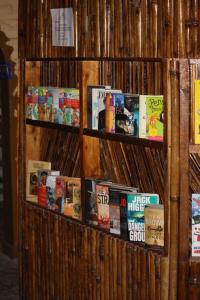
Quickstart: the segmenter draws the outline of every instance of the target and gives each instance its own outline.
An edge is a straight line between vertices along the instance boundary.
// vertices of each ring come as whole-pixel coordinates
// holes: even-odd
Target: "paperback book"
[[[137,193],[136,194],[132,193],[127,193],[127,214],[128,220],[127,218],[128,224],[128,236],[130,241],[140,242],[144,242],[145,240],[144,235],[144,209],[145,205],[154,204],[154,205],[159,203],[159,197],[157,194],[153,194]]]
[[[161,205],[146,205],[144,209],[144,213],[145,231],[145,243],[149,246],[154,246],[163,247],[164,245],[164,206],[160,204]]]

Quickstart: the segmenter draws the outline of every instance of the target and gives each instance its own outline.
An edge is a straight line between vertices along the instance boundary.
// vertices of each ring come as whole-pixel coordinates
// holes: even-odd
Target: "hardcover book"
[[[37,174],[38,170],[42,169],[46,169],[50,170],[51,168],[51,162],[40,161],[32,160],[28,160],[27,165],[26,187],[26,199],[29,201],[37,203],[37,196],[38,180],[38,176]]]
[[[64,184],[65,188],[64,186],[64,214],[73,218],[80,220],[82,219],[81,199],[81,182],[80,178],[63,176]],[[69,214],[70,212],[70,216]]]
[[[200,256],[200,194],[192,194],[192,256]]]
[[[110,227],[110,233],[116,234],[119,235],[121,234],[120,225],[120,191],[113,188],[109,188],[109,209]]]
[[[164,206],[160,204],[161,205],[146,205],[144,209],[144,213],[145,231],[145,243],[149,246],[154,246],[163,247],[164,245]]]
[[[128,230],[129,240],[132,241],[143,242],[145,241],[144,234],[144,209],[145,205],[150,204],[158,204],[159,202],[159,196],[156,194],[150,194],[140,193],[142,194],[127,193],[127,208],[128,226]]]

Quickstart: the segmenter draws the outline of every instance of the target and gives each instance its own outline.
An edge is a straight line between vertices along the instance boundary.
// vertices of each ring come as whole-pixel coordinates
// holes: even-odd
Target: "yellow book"
[[[194,123],[194,143],[196,144],[200,144],[200,80],[194,80],[194,106],[193,104],[194,109],[193,113]]]

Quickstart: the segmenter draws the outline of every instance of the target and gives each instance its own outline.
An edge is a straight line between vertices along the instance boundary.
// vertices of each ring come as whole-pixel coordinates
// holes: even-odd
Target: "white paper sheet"
[[[73,47],[74,45],[74,26],[73,9],[71,8],[60,8],[58,9],[51,9],[52,23],[52,45],[55,46],[60,46]]]

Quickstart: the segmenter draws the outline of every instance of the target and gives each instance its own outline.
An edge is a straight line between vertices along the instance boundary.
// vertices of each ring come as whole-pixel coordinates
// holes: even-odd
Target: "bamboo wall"
[[[199,28],[199,14],[200,4],[198,0],[189,1],[175,0],[101,0],[64,0],[60,1],[52,0],[36,1],[38,0],[20,0],[20,6],[19,41],[20,57],[63,57],[67,56],[98,57],[127,57],[131,56],[148,57],[196,57],[200,55]],[[57,47],[53,47],[51,41],[51,21],[50,8],[73,7],[74,12],[75,30],[75,47],[71,48]]]
[[[138,93],[155,93],[164,94],[166,106],[165,133],[165,148],[147,147],[90,137],[77,139],[77,134],[69,132],[66,140],[62,146],[62,133],[55,130],[51,139],[52,129],[37,129],[27,126],[28,140],[32,138],[40,145],[46,135],[46,145],[38,146],[36,157],[52,159],[55,167],[61,166],[66,174],[84,175],[83,168],[87,169],[86,175],[100,172],[105,177],[114,181],[137,185],[143,191],[158,192],[165,206],[165,247],[162,253],[123,241],[83,225],[73,222],[27,203],[23,204],[21,212],[23,227],[21,239],[22,252],[20,268],[21,280],[21,295],[26,299],[40,299],[40,292],[43,299],[128,299],[195,300],[200,298],[200,261],[190,258],[191,232],[191,205],[190,200],[191,192],[199,190],[199,162],[200,150],[191,141],[191,83],[194,78],[199,78],[199,62],[179,58],[194,58],[200,55],[199,36],[199,17],[200,1],[146,0],[137,1],[119,0],[105,0],[101,1],[83,0],[56,1],[20,0],[19,44],[21,63],[21,91],[23,96],[26,86],[30,84],[58,85],[82,88],[93,71],[89,66],[88,71],[80,80],[81,68],[78,60],[65,61],[64,57],[100,58],[97,83],[110,84],[127,92]],[[75,48],[54,47],[51,44],[51,23],[50,8],[73,7],[75,19]],[[57,151],[66,158],[73,140],[77,153],[77,159],[73,161],[70,171],[66,169],[65,163],[57,159]],[[91,160],[79,152],[80,147],[95,149],[94,144],[98,145],[96,159],[100,152],[100,165],[91,166]],[[143,61],[135,62],[131,61],[133,56],[143,57],[178,58],[152,62]],[[24,162],[24,129],[21,123],[21,157]],[[20,182],[21,195],[24,195],[24,183]],[[113,171],[108,164],[109,158],[115,166]],[[112,61],[102,61],[105,57],[117,59]],[[24,62],[26,58],[37,60],[33,62]],[[41,61],[40,58],[50,58],[50,61]],[[33,153],[29,144],[27,151]],[[84,166],[81,159],[85,160]]]

